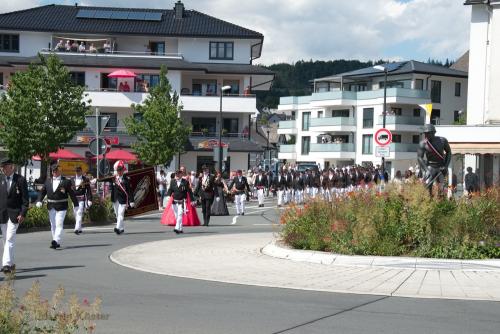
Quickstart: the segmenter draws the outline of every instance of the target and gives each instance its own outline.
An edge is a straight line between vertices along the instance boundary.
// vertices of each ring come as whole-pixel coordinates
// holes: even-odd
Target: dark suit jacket
[[[84,176],[82,176],[82,183],[77,187],[75,181],[76,183],[76,177],[72,177],[71,180],[73,188],[75,192],[75,194],[78,198],[79,201],[84,200],[92,200],[92,192],[90,186],[90,182],[88,178]]]
[[[264,175],[258,175],[255,180],[254,185],[255,187],[259,189],[259,188],[263,188],[268,186],[268,181],[266,176]]]
[[[249,192],[250,190],[246,177],[242,176],[241,179],[241,183],[238,176],[234,177],[230,184],[228,188],[231,190],[233,186],[233,184],[236,190],[236,194],[240,194],[239,195],[244,193],[247,191]]]
[[[25,217],[28,211],[29,203],[28,189],[26,179],[20,175],[14,173],[12,176],[11,186],[9,191],[7,191],[7,181],[5,175],[0,176],[0,223],[5,224],[10,219],[12,223],[18,223],[17,218],[20,215]]]
[[[194,201],[193,194],[190,186],[187,180],[183,179],[182,178],[180,182],[180,186],[177,186],[177,180],[173,178],[170,182],[170,184],[169,188],[167,192],[167,196],[173,196],[173,199],[178,201],[182,200],[187,199],[188,195],[190,197],[191,201]]]
[[[47,206],[48,210],[54,209],[58,211],[68,210],[68,203],[67,201],[68,197],[71,199],[75,207],[78,206],[78,201],[72,188],[71,181],[61,176],[61,180],[57,188],[58,189],[53,189],[52,183],[52,179],[48,179],[44,184],[42,189],[38,197],[38,201],[40,202],[47,196],[48,201]],[[50,202],[52,201],[58,201],[56,202]]]
[[[287,187],[287,183],[286,176],[284,175],[279,175],[275,177],[273,181],[273,188],[276,190],[284,191]]]
[[[208,182],[206,186],[207,187],[203,187],[203,177],[198,178],[198,183],[194,193],[202,199],[210,199],[214,198],[215,192],[215,176],[213,175],[208,175]]]
[[[117,201],[121,204],[125,204],[129,205],[132,202],[134,202],[133,194],[131,189],[130,180],[129,176],[123,175],[121,184],[121,188],[116,182],[116,178],[113,178],[113,182],[111,182],[111,201],[113,202]]]

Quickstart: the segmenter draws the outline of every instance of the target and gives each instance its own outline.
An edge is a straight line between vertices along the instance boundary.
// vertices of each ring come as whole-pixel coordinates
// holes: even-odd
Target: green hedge
[[[347,254],[395,256],[420,256],[424,257],[469,259],[476,258],[500,258],[500,188],[494,188],[478,196],[468,199],[449,200],[445,198],[429,197],[428,192],[419,182],[400,186],[388,186],[385,192],[379,193],[372,189],[349,193],[346,197],[337,199],[331,203],[319,200],[309,202],[303,207],[291,206],[282,214],[281,221],[284,225],[282,236],[285,242],[295,248],[316,250]]]

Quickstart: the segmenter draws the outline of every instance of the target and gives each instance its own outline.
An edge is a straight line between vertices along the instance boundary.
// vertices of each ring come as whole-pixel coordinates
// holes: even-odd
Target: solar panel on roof
[[[96,10],[96,12],[94,16],[94,18],[99,19],[110,19],[113,12],[112,11]]]
[[[77,14],[77,18],[93,18],[95,14],[96,11],[94,10],[90,10],[80,9]]]
[[[128,11],[120,11],[100,10],[96,10],[80,9],[77,14],[76,18],[89,18],[100,19],[123,20],[134,20],[157,21],[161,21],[162,13],[156,12],[150,12]]]
[[[110,18],[111,19],[126,20],[128,17],[130,13],[131,12],[117,11],[113,11]]]
[[[162,16],[162,14],[161,13],[153,12],[146,12],[145,15],[144,20],[153,21],[160,21]]]
[[[144,20],[145,12],[129,12],[128,19],[129,20]]]

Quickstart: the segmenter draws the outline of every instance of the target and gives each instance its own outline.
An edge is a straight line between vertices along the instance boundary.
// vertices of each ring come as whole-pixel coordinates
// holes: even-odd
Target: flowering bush
[[[427,190],[419,182],[395,186],[387,186],[385,191],[380,193],[373,189],[362,190],[349,193],[344,197],[337,198],[331,203],[320,200],[311,201],[302,208],[294,206],[289,207],[282,215],[281,222],[284,226],[282,236],[285,242],[295,248],[337,252],[344,254],[378,255],[391,256],[415,256],[468,259],[473,258],[500,258],[500,188],[493,188],[475,197],[453,200],[437,197],[429,197]]]

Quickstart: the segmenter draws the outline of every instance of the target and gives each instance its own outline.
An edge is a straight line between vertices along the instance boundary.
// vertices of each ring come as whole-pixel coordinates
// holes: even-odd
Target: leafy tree
[[[160,80],[158,85],[150,89],[150,94],[143,104],[139,105],[135,104],[131,106],[138,115],[128,117],[125,121],[128,133],[137,137],[137,141],[133,144],[133,148],[141,160],[150,165],[157,165],[169,163],[177,153],[183,153],[191,128],[183,123],[180,117],[183,105],[179,105],[179,98],[177,93],[172,91],[172,88],[167,78],[167,68],[162,66],[160,72]]]
[[[77,132],[85,127],[85,116],[90,110],[90,100],[85,101],[84,88],[74,83],[71,78],[68,70],[57,57],[53,55],[46,57],[39,55],[39,64],[32,63],[26,72],[18,72],[13,76],[6,93],[2,97],[0,101],[0,139],[8,151],[8,156],[19,163],[23,163],[34,155],[39,155],[44,161],[48,161],[49,153],[55,152],[65,143],[69,142]]]

